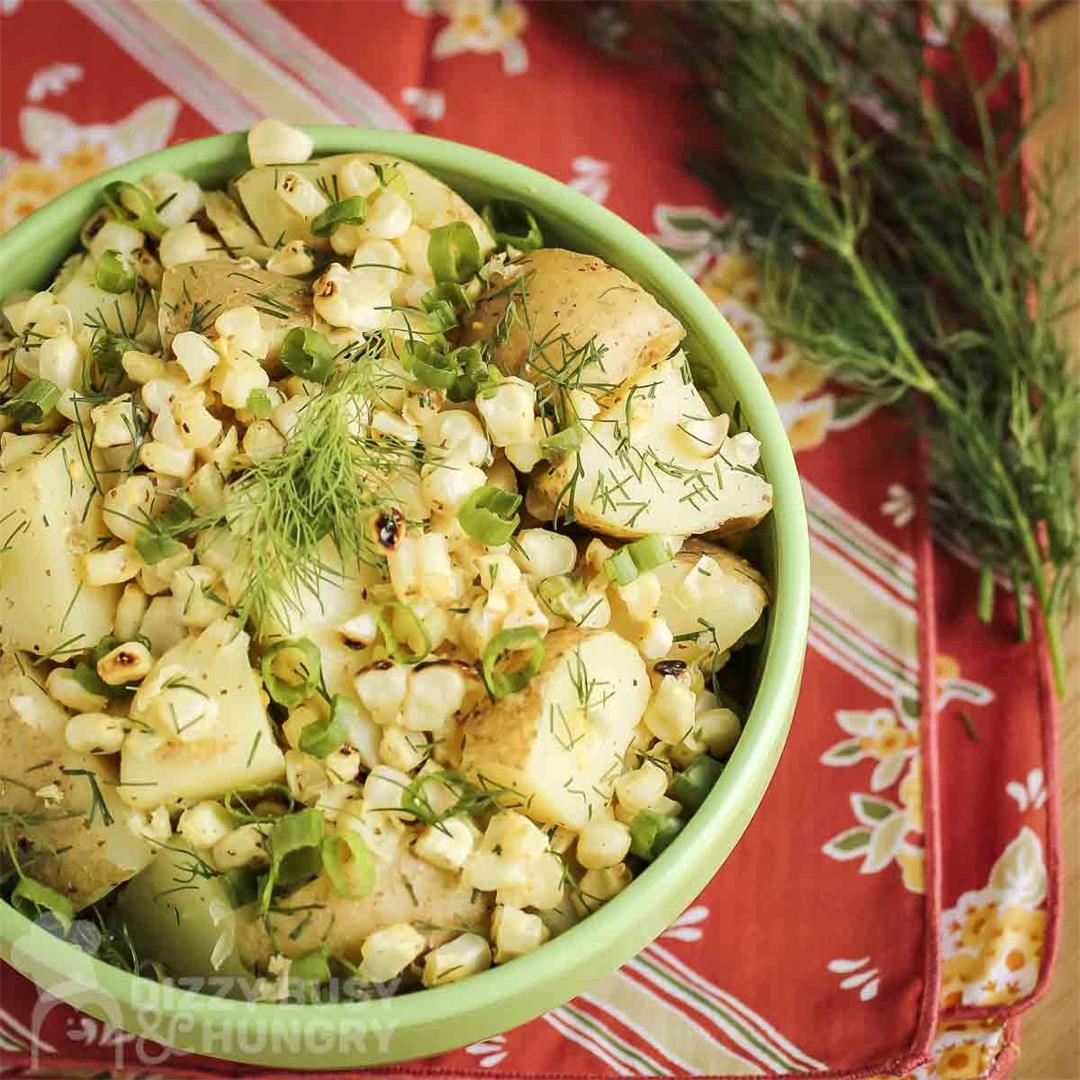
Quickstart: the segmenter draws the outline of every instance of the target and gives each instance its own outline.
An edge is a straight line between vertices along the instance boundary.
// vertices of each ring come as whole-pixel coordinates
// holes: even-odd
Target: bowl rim
[[[783,748],[799,686],[807,634],[810,572],[808,534],[800,482],[784,426],[759,371],[722,314],[678,264],[638,230],[606,208],[543,173],[489,152],[430,136],[345,127],[310,126],[317,156],[363,151],[399,154],[455,184],[455,176],[507,190],[546,217],[567,219],[574,231],[590,235],[597,248],[616,247],[616,262],[648,265],[647,286],[722,363],[752,429],[762,444],[762,468],[773,486],[774,599],[759,685],[743,734],[715,789],[661,858],[602,909],[529,955],[451,985],[379,1001],[300,1004],[238,1001],[165,986],[87,956],[0,902],[0,955],[37,982],[68,979],[130,1007],[167,990],[170,1010],[183,1010],[196,1021],[213,1019],[267,1028],[299,1021],[337,1024],[347,1009],[350,1018],[393,1018],[395,1029],[414,1032],[479,1012],[490,1019],[471,1026],[458,1042],[439,1039],[419,1049],[425,1056],[513,1026],[568,998],[621,963],[654,938],[710,880],[756,810]],[[181,173],[224,166],[247,152],[243,134],[226,134],[189,141],[146,155],[91,178],[45,205],[0,238],[0,265],[7,265],[60,230],[67,238],[104,184],[162,169]],[[363,1058],[376,1065],[417,1055],[394,1053]],[[509,1005],[517,998],[530,1001],[525,1009]],[[263,1061],[257,1054],[236,1060]],[[342,1058],[337,1067],[357,1063]]]

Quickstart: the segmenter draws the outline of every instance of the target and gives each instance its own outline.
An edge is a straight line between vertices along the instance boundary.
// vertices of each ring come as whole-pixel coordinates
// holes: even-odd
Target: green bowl
[[[79,951],[0,903],[0,955],[45,990],[111,1025],[191,1052],[267,1066],[328,1069],[382,1064],[431,1055],[471,1043],[515,1026],[568,1000],[634,955],[667,926],[707,884],[737,842],[759,804],[782,751],[798,692],[807,634],[810,577],[807,527],[799,480],[786,433],[764,383],[737,336],[698,286],[658,247],[616,215],[550,177],[489,153],[425,136],[331,127],[310,128],[318,154],[374,150],[402,156],[428,169],[476,204],[493,197],[515,199],[530,206],[542,221],[547,239],[604,257],[650,290],[687,327],[689,352],[698,381],[722,407],[740,401],[745,419],[762,444],[762,467],[774,488],[774,509],[758,532],[758,559],[776,588],[759,665],[757,693],[741,739],[709,798],[659,860],[601,910],[532,954],[453,985],[383,1000],[312,1005],[248,1003],[170,987],[125,972]],[[220,185],[248,165],[244,136],[224,135],[193,141],[143,157],[83,184],[48,204],[0,239],[1,292],[44,284],[62,259],[77,246],[81,223],[99,204],[102,185],[113,179],[135,180],[148,172],[166,170],[185,174],[205,185]]]

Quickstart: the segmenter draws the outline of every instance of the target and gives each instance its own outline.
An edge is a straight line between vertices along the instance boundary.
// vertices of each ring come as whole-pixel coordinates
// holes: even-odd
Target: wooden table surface
[[[1080,614],[1076,614],[1066,636],[1068,667],[1068,691],[1061,709],[1062,731],[1061,745],[1062,835],[1066,874],[1064,919],[1055,975],[1047,995],[1023,1018],[1019,1060],[1012,1075],[1019,1080],[1078,1080],[1080,1076]],[[1058,73],[1062,83],[1060,100],[1039,134],[1036,147],[1066,144],[1080,157],[1080,1],[1067,0],[1048,9],[1039,20],[1036,38],[1041,71]],[[1074,348],[1074,362],[1080,357],[1080,311],[1076,311],[1066,329]],[[1076,221],[1068,239],[1073,258],[1080,249],[1080,221]],[[1080,613],[1080,595],[1073,611]]]

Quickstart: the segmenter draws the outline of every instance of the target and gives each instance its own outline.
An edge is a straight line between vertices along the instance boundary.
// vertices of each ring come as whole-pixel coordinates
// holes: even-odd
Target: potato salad
[[[529,207],[499,200],[478,209],[415,163],[375,152],[314,157],[308,134],[268,119],[248,133],[250,164],[219,191],[165,171],[102,185],[100,206],[46,289],[4,297],[0,361],[0,838],[5,899],[72,941],[89,921],[104,959],[157,978],[236,977],[258,998],[320,1000],[336,977],[385,993],[443,986],[529,953],[605,904],[660,855],[706,798],[739,737],[771,589],[738,551],[772,503],[756,440],[733,413],[716,415],[694,385],[679,322],[642,286],[598,257],[550,246]]]

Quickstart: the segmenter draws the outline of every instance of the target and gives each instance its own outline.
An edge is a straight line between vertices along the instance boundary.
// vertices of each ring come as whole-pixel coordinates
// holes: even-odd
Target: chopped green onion
[[[321,656],[317,645],[308,638],[300,638],[280,641],[271,646],[264,655],[261,662],[261,672],[265,688],[273,701],[288,708],[292,708],[300,704],[313,693],[319,683],[321,672]]]
[[[268,798],[281,796],[289,813],[297,805],[292,795],[285,785],[272,783],[261,787],[246,789],[234,789],[225,794],[223,802],[227,811],[243,823],[263,822],[269,820],[278,821],[283,815],[278,814],[270,815],[255,813],[254,807]]]
[[[333,361],[336,354],[334,347],[321,332],[310,328],[294,327],[286,335],[283,341],[281,351],[281,361],[290,371],[306,380],[325,383],[333,372]]]
[[[159,218],[153,201],[148,193],[139,186],[123,181],[113,181],[103,187],[102,196],[104,201],[118,221],[131,226],[156,238],[160,238],[168,229]]]
[[[579,423],[575,423],[561,431],[540,440],[540,448],[546,454],[560,454],[573,452],[580,449],[583,439],[583,429]]]
[[[74,919],[75,909],[71,900],[53,888],[23,874],[16,864],[19,880],[11,895],[12,906],[26,914],[36,914],[36,910],[43,909],[52,913],[66,930]],[[27,910],[27,905],[34,906]]]
[[[377,616],[377,625],[382,634],[387,651],[393,660],[401,664],[412,665],[419,663],[430,653],[432,646],[430,635],[423,621],[409,605],[395,601],[384,604]],[[422,643],[416,651],[409,651],[405,643],[400,641],[394,630],[393,617],[400,614],[411,622],[413,629]]]
[[[638,812],[633,818],[630,826],[631,844],[630,849],[631,853],[649,861],[654,860],[666,849],[685,824],[681,819],[646,809]]]
[[[339,225],[360,225],[366,220],[367,204],[364,196],[353,196],[343,200],[331,203],[327,208],[312,219],[310,226],[311,233],[317,237],[328,237]]]
[[[317,949],[292,960],[288,970],[288,978],[290,985],[290,993],[293,984],[298,984],[306,1000],[310,1003],[319,1000],[319,986],[328,982],[332,975],[330,967],[327,948],[324,944]]]
[[[280,817],[269,832],[268,843],[271,864],[261,898],[261,909],[264,914],[269,908],[273,890],[277,884],[294,885],[315,876],[322,867],[322,847],[325,831],[325,823],[322,813],[315,809],[306,809]]]
[[[489,546],[499,546],[508,542],[520,523],[520,517],[516,512],[522,500],[521,496],[491,485],[484,485],[470,494],[461,505],[457,517],[462,527],[469,536]]]
[[[537,595],[554,615],[576,622],[575,610],[580,610],[580,605],[585,593],[584,584],[569,575],[554,575],[541,580],[537,587]]]
[[[478,392],[490,386],[496,386],[498,371],[485,362],[481,349],[477,346],[461,346],[447,355],[453,361],[459,372],[458,378],[448,392],[448,396],[452,402],[461,403],[473,399]]]
[[[455,221],[431,230],[428,248],[428,260],[435,278],[436,282],[464,282],[477,273],[481,264],[479,244],[474,231],[465,222]]]
[[[134,687],[110,685],[100,678],[94,666],[84,661],[80,661],[76,665],[73,672],[74,677],[81,687],[89,693],[110,698],[117,698],[125,696],[133,691]]]
[[[135,273],[123,264],[118,251],[108,249],[99,259],[95,268],[94,280],[97,287],[110,293],[119,294],[129,291],[134,288],[137,279]]]
[[[123,335],[106,331],[100,334],[96,333],[91,348],[91,355],[99,375],[109,378],[118,379],[124,375],[122,359],[125,352],[140,349],[139,343]]]
[[[426,309],[428,325],[432,333],[444,333],[458,324],[458,317],[449,301],[441,300]]]
[[[538,631],[531,626],[501,631],[493,636],[485,648],[481,662],[483,680],[490,697],[495,701],[522,689],[539,672],[545,653],[544,643]],[[530,651],[525,663],[516,669],[500,670],[496,667],[507,655],[526,649]]]
[[[676,774],[671,786],[671,796],[689,812],[695,812],[705,800],[724,768],[723,764],[704,752],[696,757],[683,772]]]
[[[428,290],[421,298],[421,304],[425,311],[433,311],[439,304],[448,303],[454,311],[465,310],[473,306],[460,283],[447,281],[439,284]]]
[[[629,584],[642,574],[650,571],[670,561],[675,553],[673,546],[666,537],[658,535],[650,535],[628,544],[613,554],[604,564],[604,569],[610,579],[620,586]]]
[[[460,374],[458,366],[452,355],[443,354],[425,342],[415,341],[408,346],[403,358],[404,367],[416,381],[429,388],[448,390],[458,381]]]
[[[229,871],[221,875],[219,880],[233,909],[243,907],[259,898],[260,891],[258,876],[251,868],[241,867]]]
[[[407,179],[403,171],[395,164],[385,164],[372,162],[371,167],[378,177],[380,185],[393,190],[405,197],[411,198],[411,193]]]
[[[38,424],[55,408],[60,396],[60,388],[51,381],[41,378],[34,378],[27,383],[16,393],[0,406],[0,413],[8,414],[21,424]]]
[[[250,391],[245,406],[246,411],[255,419],[261,419],[267,417],[273,409],[266,389],[257,388]]]
[[[358,716],[358,709],[349,699],[339,695],[334,695],[331,701],[329,713],[326,717],[307,725],[301,730],[299,749],[319,759],[323,759],[341,747],[346,740],[349,719]]]
[[[543,246],[543,235],[536,218],[529,209],[519,203],[509,200],[494,200],[483,207],[482,216],[499,247],[511,245],[520,251],[530,251]]]
[[[375,886],[376,870],[375,862],[360,835],[356,831],[344,830],[324,838],[322,846],[323,865],[337,894],[352,899],[360,899],[370,895]],[[347,848],[351,858],[346,862],[341,857],[341,844]]]
[[[149,566],[179,553],[185,547],[176,538],[176,534],[182,533],[195,514],[195,507],[186,494],[182,492],[175,497],[166,510],[140,529],[135,538],[135,547]]]

